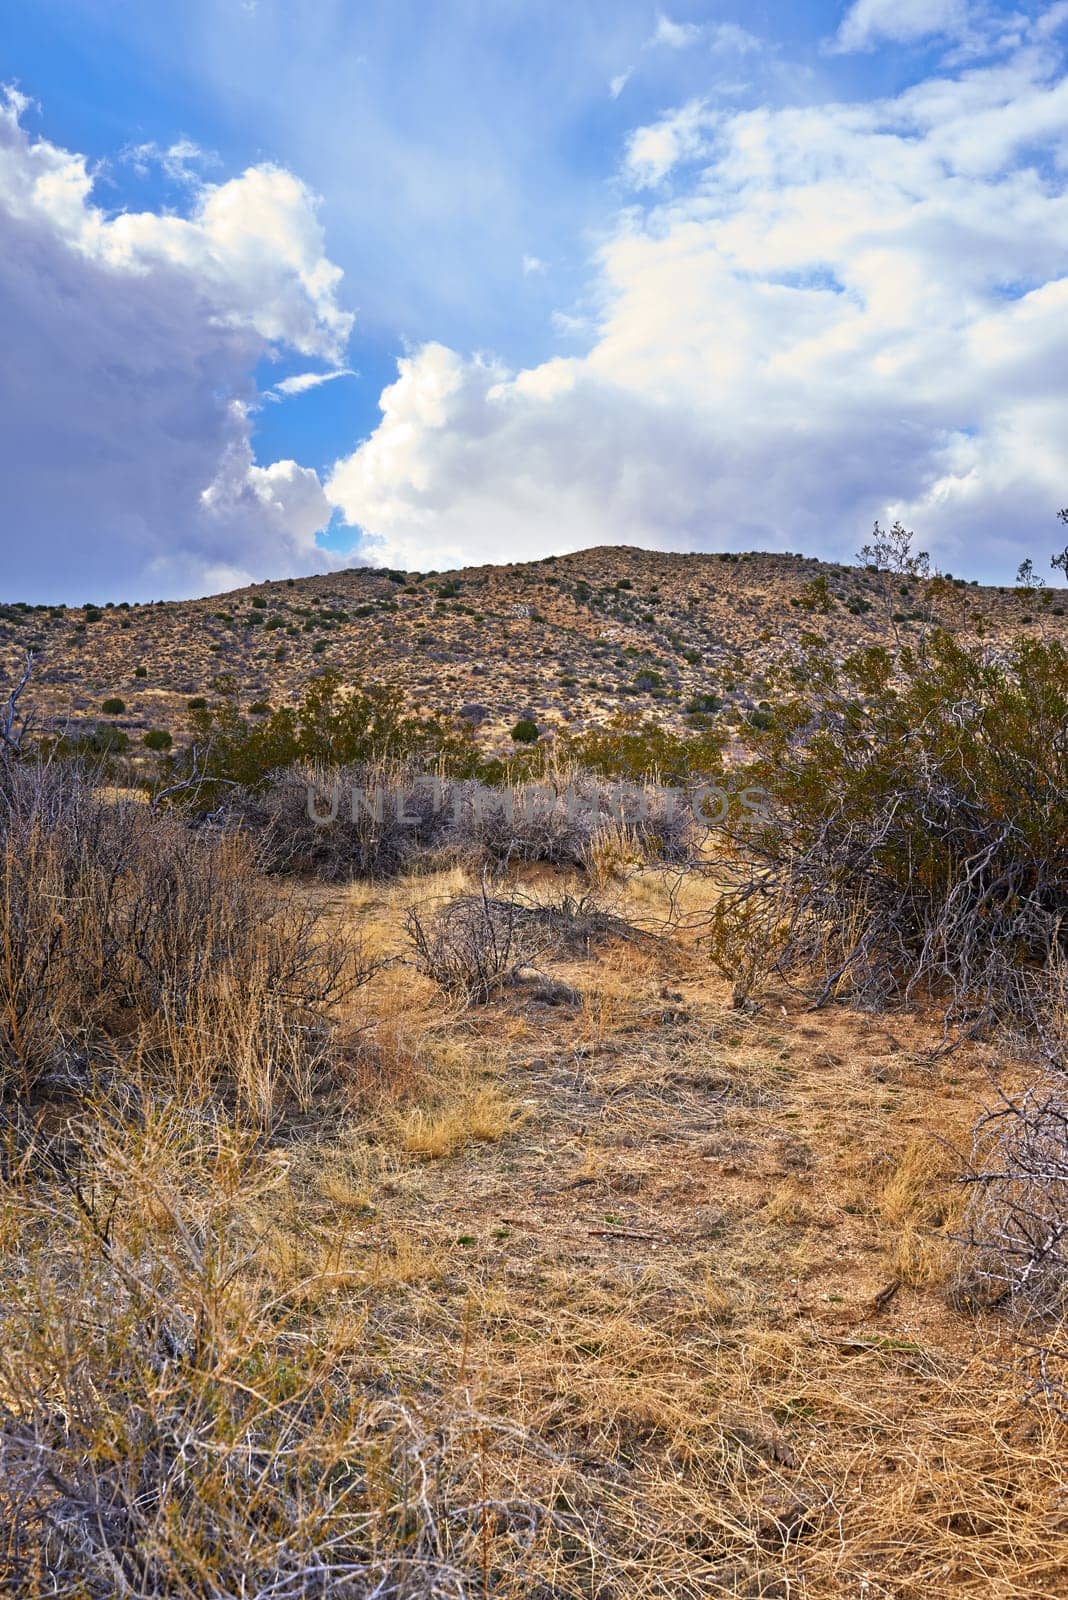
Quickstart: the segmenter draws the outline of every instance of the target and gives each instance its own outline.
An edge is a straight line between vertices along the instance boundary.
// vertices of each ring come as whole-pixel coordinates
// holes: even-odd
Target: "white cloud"
[[[699,169],[665,201],[625,211],[597,258],[598,323],[586,353],[513,374],[434,344],[403,360],[376,432],[333,470],[326,493],[398,565],[442,566],[463,560],[512,559],[606,542],[677,548],[753,547],[803,549],[849,558],[876,515],[902,514],[945,567],[1005,576],[1028,551],[1041,556],[1066,493],[1063,445],[1068,425],[1068,185],[1060,156],[1068,130],[1068,84],[1031,50],[1001,64],[931,79],[889,100],[719,112],[712,130],[694,104],[664,121],[709,144]],[[669,139],[628,149],[628,163],[650,177],[680,159]]]
[[[714,52],[748,54],[763,51],[766,47],[763,40],[736,23],[721,23],[713,27],[711,35],[711,45]]]
[[[695,43],[701,34],[701,26],[691,23],[680,23],[672,20],[663,13],[658,13],[656,27],[648,43],[651,46],[661,45],[676,50],[684,49]]]
[[[31,598],[68,597],[84,587],[127,595],[192,592],[222,570],[250,576],[325,564],[313,537],[331,515],[314,474],[288,461],[260,468],[252,459],[248,408],[256,398],[251,373],[274,347],[335,361],[347,339],[353,318],[337,304],[339,271],[325,256],[315,199],[291,174],[272,166],[254,167],[229,182],[193,185],[188,216],[147,212],[109,215],[93,201],[93,180],[84,158],[25,131],[26,99],[11,94],[0,102],[0,324],[5,352],[0,371],[0,464],[9,526],[20,532],[8,545],[5,578],[9,591]]]
[[[544,274],[548,269],[548,265],[545,261],[534,255],[525,254],[522,259],[522,271],[525,276]]]
[[[947,59],[955,61],[1014,52],[1030,41],[1048,39],[1063,25],[1067,12],[1062,0],[1057,0],[1033,18],[1020,11],[1007,11],[987,0],[852,0],[829,47],[831,53],[869,52],[888,42],[909,45],[939,40],[953,47]]]
[[[271,392],[276,395],[289,396],[297,395],[307,392],[339,378],[355,375],[354,370],[346,367],[333,369],[324,373],[307,372],[290,376],[276,383]]]
[[[157,166],[173,182],[185,185],[199,185],[204,168],[220,166],[219,156],[204,150],[191,140],[182,137],[165,148],[152,141],[126,147],[121,155],[141,176],[145,176],[153,166]]]
[[[633,72],[633,68],[629,68],[614,76],[609,83],[609,94],[613,100],[617,99],[629,81]]]
[[[706,152],[709,132],[714,123],[714,117],[703,100],[695,99],[652,124],[637,129],[628,138],[625,154],[625,168],[632,182],[639,187],[655,187],[681,162],[693,160]]]
[[[843,18],[836,36],[835,47],[844,52],[873,50],[881,41],[912,42],[935,36],[960,37],[969,28],[972,8],[968,0],[854,0]]]

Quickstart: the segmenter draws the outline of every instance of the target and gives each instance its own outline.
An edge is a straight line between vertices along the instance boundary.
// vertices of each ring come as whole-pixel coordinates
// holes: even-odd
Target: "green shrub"
[[[637,781],[655,777],[664,783],[681,784],[713,776],[721,771],[723,739],[719,733],[704,730],[689,736],[672,732],[653,720],[642,720],[632,714],[621,713],[606,725],[577,734],[562,734],[560,747],[575,764],[602,776]]]
[[[689,714],[712,714],[719,710],[722,704],[720,697],[710,691],[703,691],[694,695],[686,702],[685,709]]]
[[[121,697],[113,696],[105,699],[102,703],[102,712],[107,715],[115,716],[124,714],[126,710],[126,703]]]
[[[90,767],[107,766],[108,758],[126,753],[130,747],[130,736],[123,730],[112,725],[105,725],[72,733],[67,733],[56,739],[42,739],[40,747],[42,755],[48,757],[53,756],[65,761],[83,762]]]
[[[405,713],[401,691],[388,686],[344,687],[336,673],[327,673],[309,683],[297,707],[279,707],[248,719],[233,700],[233,682],[227,675],[216,680],[217,691],[224,697],[218,706],[194,709],[190,720],[198,757],[198,782],[184,794],[191,804],[222,796],[232,787],[255,788],[271,773],[303,763],[334,767],[369,761],[408,758],[437,763],[443,768],[463,775],[476,769],[479,757],[468,730],[448,722]],[[178,758],[176,778],[193,777],[192,757],[188,754]]]
[[[532,718],[520,718],[511,730],[511,739],[518,744],[533,744],[539,739],[540,733],[537,723]]]
[[[251,598],[251,606],[258,609],[266,609],[267,605],[267,600],[262,596],[258,595]]]
[[[151,729],[144,734],[143,741],[146,747],[153,752],[162,752],[170,749],[173,742],[171,734],[167,731],[162,729]]]
[[[136,679],[143,679],[147,677],[147,668],[143,666],[136,667],[134,675]]]
[[[943,999],[947,1016],[974,1028],[1008,1017],[1035,1020],[1068,953],[1068,738],[1068,651],[1059,643],[1022,639],[1000,658],[938,630],[922,652],[905,648],[896,664],[881,646],[861,651],[839,668],[827,652],[813,652],[795,675],[804,697],[780,708],[763,753],[747,776],[770,795],[770,816],[742,827],[735,837],[737,885],[721,902],[716,921],[726,949],[763,947],[774,970],[807,972],[817,999],[850,992],[879,1003],[927,992]]]
[[[205,697],[201,696],[195,696],[187,701],[187,709],[191,711],[202,711],[206,709],[207,705],[207,701]]]

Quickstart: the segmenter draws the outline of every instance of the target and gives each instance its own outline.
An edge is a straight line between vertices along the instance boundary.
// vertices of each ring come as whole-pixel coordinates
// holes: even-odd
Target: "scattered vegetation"
[[[711,1595],[1056,1594],[1064,1571],[1067,1260],[1064,909],[1068,902],[1068,654],[1041,586],[984,600],[984,635],[974,631],[971,588],[912,569],[911,536],[892,528],[865,573],[799,566],[790,604],[760,595],[768,558],[723,556],[684,591],[634,553],[568,557],[506,575],[334,575],[233,597],[241,618],[195,614],[233,670],[181,671],[110,608],[86,607],[79,649],[114,655],[78,715],[151,659],[154,685],[127,724],[29,719],[25,675],[0,716],[0,1586],[29,1600],[182,1595],[194,1600],[311,1600],[315,1597],[688,1600]],[[385,650],[441,606],[402,695],[376,687],[348,653],[363,594]],[[486,658],[496,629],[508,685],[460,681],[451,652],[473,616]],[[691,806],[717,784],[764,800],[698,827]],[[705,622],[720,597],[752,629],[728,649]],[[3,609],[9,635],[74,619]],[[314,645],[326,639],[343,670],[307,681]],[[656,716],[619,715],[619,698],[642,681]],[[538,708],[532,741],[511,740],[508,727],[524,705]],[[272,677],[277,619],[297,665]],[[595,610],[606,637],[575,644]]]
[[[937,632],[922,655],[905,649],[895,666],[886,650],[869,649],[838,667],[828,655],[810,655],[796,676],[805,696],[783,710],[750,777],[771,796],[768,820],[743,822],[734,832],[736,881],[716,911],[716,935],[722,955],[745,944],[763,950],[770,970],[803,974],[818,1002],[846,994],[879,1004],[933,995],[944,1004],[947,1019],[973,1031],[1023,1019],[1035,1026],[1062,991],[1068,894],[1068,652],[1061,643],[1027,640],[1001,658]]]

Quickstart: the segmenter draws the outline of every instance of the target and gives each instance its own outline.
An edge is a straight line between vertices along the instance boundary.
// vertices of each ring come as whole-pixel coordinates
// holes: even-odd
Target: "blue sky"
[[[1068,244],[1064,54],[1068,4],[926,0],[741,5],[446,0],[432,7],[401,0],[185,0],[180,9],[130,0],[37,0],[11,18],[0,53],[0,79],[13,87],[0,163],[0,227],[5,231],[8,382],[0,391],[20,537],[7,565],[19,598],[70,598],[95,572],[111,597],[188,593],[351,559],[436,567],[621,541],[667,548],[768,547],[850,557],[877,516],[906,515],[943,566],[1005,581],[1028,552],[1043,564],[1068,494],[1065,323]]]

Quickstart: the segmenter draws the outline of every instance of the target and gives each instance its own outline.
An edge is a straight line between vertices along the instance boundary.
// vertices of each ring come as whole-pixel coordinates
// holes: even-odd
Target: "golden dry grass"
[[[359,1595],[388,1572],[398,1594],[641,1600],[753,1595],[826,1600],[1046,1596],[1065,1592],[1068,1476],[1062,1427],[1040,1406],[1023,1407],[1005,1326],[993,1312],[965,1317],[949,1304],[960,1163],[986,1083],[987,1058],[973,1046],[934,1066],[923,1019],[804,1012],[787,993],[740,1012],[688,936],[641,946],[617,943],[551,966],[579,995],[574,1005],[542,1004],[520,984],[487,1007],[452,1009],[406,960],[402,915],[412,901],[469,887],[457,876],[340,891],[306,890],[344,932],[389,961],[342,1015],[344,1089],[277,1123],[269,1137],[191,1102],[166,1102],[145,1078],[136,1119],[117,1112],[84,1135],[90,1215],[23,1161],[4,1186],[3,1403],[17,1412],[39,1391],[84,1408],[87,1460],[115,1462],[116,1441],[143,1463],[145,1416],[175,1406],[175,1373],[143,1344],[145,1325],[204,1329],[205,1357],[183,1377],[189,1475],[223,1534],[192,1519],[178,1476],[169,1478],[152,1536],[182,1582],[113,1592],[236,1595],[237,1577],[203,1578],[240,1529],[247,1572],[284,1564],[302,1540],[345,1540]],[[613,907],[656,924],[672,900],[668,880],[649,872],[620,886]],[[351,1503],[323,1505],[321,1464],[345,1461]],[[238,1460],[250,1415],[266,1452],[252,1492]],[[160,1272],[137,1298],[121,1275],[148,1261]],[[109,1236],[103,1257],[96,1224],[106,1194]],[[263,1513],[250,1534],[242,1493]],[[17,1593],[46,1593],[24,1570]],[[271,1475],[286,1463],[288,1501]]]

